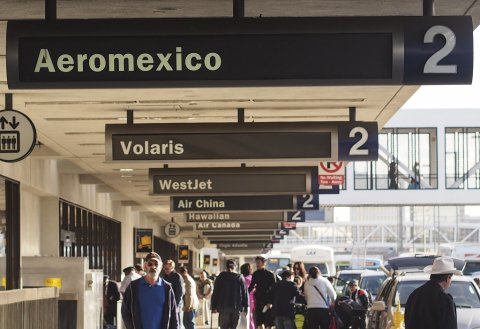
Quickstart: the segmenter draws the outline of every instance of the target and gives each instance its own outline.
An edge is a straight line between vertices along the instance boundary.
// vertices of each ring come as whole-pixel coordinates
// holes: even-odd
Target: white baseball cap
[[[462,275],[462,272],[458,270],[455,268],[453,259],[450,257],[439,257],[434,259],[433,265],[428,266],[424,268],[424,272],[426,273],[433,274],[447,274]]]

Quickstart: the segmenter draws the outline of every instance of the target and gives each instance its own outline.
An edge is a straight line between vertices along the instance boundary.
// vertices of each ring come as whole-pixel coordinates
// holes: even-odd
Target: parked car
[[[337,272],[335,279],[334,286],[334,287],[337,293],[343,296],[345,295],[345,290],[346,286],[349,281],[356,280],[360,281],[362,274],[370,272],[377,273],[376,271],[366,270],[345,270]]]
[[[403,311],[410,294],[417,288],[426,283],[429,279],[429,275],[418,270],[415,272],[393,272],[392,276],[388,277],[382,285],[374,302],[369,313],[368,329],[389,329],[393,323],[393,315],[398,300]],[[453,276],[451,287],[447,290],[452,296],[457,307],[457,323],[459,329],[480,329],[480,290],[471,277],[461,276]],[[435,257],[433,255],[430,262],[426,257],[414,257],[410,259],[410,263],[405,259],[400,259],[401,267],[395,261],[391,262],[392,268],[400,270],[402,267],[410,269],[417,268],[432,264]],[[456,269],[463,269],[464,265],[461,260],[454,260]]]
[[[359,283],[359,288],[367,291],[370,295],[373,301],[376,297],[380,288],[385,280],[387,279],[387,275],[382,272],[376,271],[374,272],[366,272],[362,274]]]

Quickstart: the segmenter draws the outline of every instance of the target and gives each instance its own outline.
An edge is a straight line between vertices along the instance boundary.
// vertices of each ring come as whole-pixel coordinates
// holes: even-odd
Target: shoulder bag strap
[[[324,301],[328,309],[329,304],[328,306],[328,304],[325,298],[321,292],[318,288],[319,287],[316,287],[313,283],[312,285],[315,289],[320,295]]]

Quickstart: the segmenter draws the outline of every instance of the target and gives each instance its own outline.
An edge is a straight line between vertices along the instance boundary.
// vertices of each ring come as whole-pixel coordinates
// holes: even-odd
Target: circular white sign
[[[13,110],[4,110],[0,112],[0,160],[7,162],[16,162],[22,160],[32,152],[35,146],[36,140],[36,131],[33,122],[23,113]]]
[[[171,222],[165,225],[165,235],[169,238],[174,238],[178,236],[180,234],[181,230],[180,226],[176,223],[175,222]]]
[[[194,240],[194,245],[196,249],[202,249],[204,247],[205,243],[203,239],[199,238],[198,238]]]

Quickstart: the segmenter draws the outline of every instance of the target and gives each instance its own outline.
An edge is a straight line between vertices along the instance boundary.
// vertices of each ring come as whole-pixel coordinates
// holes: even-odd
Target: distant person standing
[[[147,255],[144,260],[144,267],[146,271],[146,275],[140,279],[131,282],[125,292],[124,299],[122,305],[122,315],[124,324],[127,329],[179,329],[178,314],[173,290],[171,284],[160,278],[160,273],[162,266],[162,261],[160,256],[156,253],[152,252]]]
[[[297,296],[299,296],[299,292],[296,285],[293,281],[294,275],[289,269],[281,273],[282,280],[277,282],[274,286],[271,293],[269,306],[272,310],[275,321],[275,329],[295,329],[295,304]]]
[[[255,298],[254,296],[255,290],[254,290],[249,293],[249,308],[247,313],[245,317],[244,326],[245,328],[250,329],[255,329],[254,315],[255,309]],[[240,271],[245,281],[246,288],[248,289],[252,279],[252,269],[250,263],[246,263],[241,266]]]
[[[309,271],[309,277],[304,286],[304,292],[307,305],[307,323],[309,329],[328,329],[330,322],[329,308],[336,298],[336,294],[332,285],[327,279],[322,277],[318,267],[312,267]]]
[[[195,322],[196,314],[198,310],[199,306],[199,302],[196,293],[196,284],[193,278],[189,275],[186,267],[182,266],[179,270],[179,273],[182,277],[185,284],[185,293],[183,297],[183,324],[186,329],[195,329]]]
[[[262,329],[265,324],[265,328],[271,328],[274,324],[274,320],[270,310],[266,306],[268,303],[268,296],[276,281],[275,276],[272,272],[267,270],[265,266],[266,264],[266,259],[261,256],[257,256],[255,259],[257,270],[253,273],[251,282],[247,291],[252,292],[255,288],[255,300],[256,304],[255,309],[255,322],[258,329]]]
[[[455,268],[453,259],[450,257],[439,257],[434,260],[433,265],[425,267],[424,271],[430,274],[430,280],[426,283],[412,292],[407,301],[405,309],[405,329],[457,329],[457,321],[456,306],[451,295],[445,292],[451,284],[453,275],[461,275],[461,272]]]
[[[107,329],[115,326],[115,322],[117,309],[117,301],[120,300],[120,294],[119,289],[117,283],[109,279],[109,275],[104,275],[103,300],[103,305],[104,323]]]
[[[130,266],[123,269],[124,275],[125,275],[120,287],[120,291],[122,295],[124,294],[126,289],[131,282],[140,278],[141,278],[141,275],[137,274],[135,270],[135,267],[131,266]]]
[[[293,265],[293,271],[295,276],[297,276],[301,277],[303,281],[302,286],[302,291],[303,289],[303,284],[306,282],[307,278],[307,274],[304,263],[302,262],[295,262]]]
[[[246,313],[248,309],[248,295],[243,277],[235,271],[236,265],[234,260],[227,260],[226,265],[226,270],[219,274],[215,281],[211,304],[212,312],[214,313],[219,312],[219,325],[220,329],[236,329],[239,321],[240,312]]]
[[[177,308],[180,310],[183,297],[184,294],[183,281],[182,277],[175,271],[175,261],[168,259],[170,260],[166,260],[163,266],[162,278],[171,284],[175,295],[175,300],[177,304]]]
[[[210,313],[210,303],[213,290],[213,283],[208,277],[206,271],[202,271],[199,278],[197,282],[197,295],[200,300],[202,311],[203,323],[207,325],[211,322]]]
[[[391,189],[398,189],[398,174],[397,163],[394,161],[393,161],[389,164],[389,168],[388,175],[389,183],[388,188]]]
[[[367,293],[363,290],[358,288],[358,280],[353,280],[348,282],[348,287],[350,290],[350,299],[355,302],[352,313],[351,322],[351,329],[366,329],[366,315],[368,310],[368,306],[369,302]]]

